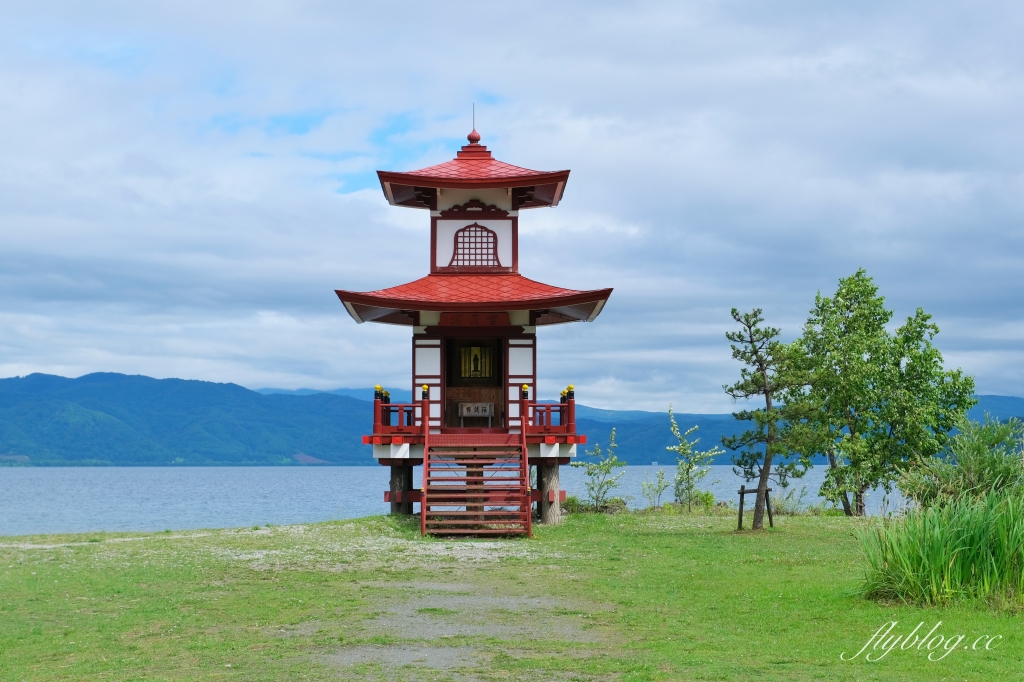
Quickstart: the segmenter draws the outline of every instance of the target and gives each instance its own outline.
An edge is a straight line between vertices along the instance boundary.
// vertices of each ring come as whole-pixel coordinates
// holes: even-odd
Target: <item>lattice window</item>
[[[472,267],[501,266],[497,254],[497,237],[495,232],[475,223],[456,231],[454,238],[454,252],[449,266],[468,266]]]

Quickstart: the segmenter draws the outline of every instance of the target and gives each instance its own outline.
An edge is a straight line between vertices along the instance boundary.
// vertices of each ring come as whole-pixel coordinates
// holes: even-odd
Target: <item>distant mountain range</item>
[[[265,395],[276,395],[305,396],[323,394],[346,396],[368,401],[373,401],[375,389],[371,388],[343,388],[330,390],[298,389],[288,389],[266,388],[256,389],[256,392]],[[389,391],[392,403],[411,403],[411,390],[385,387]]]
[[[373,463],[369,448],[361,443],[361,436],[371,428],[373,388],[339,389],[333,391],[261,389],[256,392],[234,384],[97,373],[74,379],[42,374],[0,380],[0,465],[107,465],[132,466],[205,465],[292,465],[311,464],[364,465]],[[605,449],[612,426],[617,429],[618,456],[631,464],[669,463],[674,460],[664,448],[674,443],[666,413],[604,410],[578,405],[578,429]],[[721,443],[721,438],[744,429],[730,414],[676,414],[681,429],[697,424],[701,450]],[[970,416],[980,419],[985,412],[1001,418],[1024,415],[1024,398],[1004,396],[981,396]],[[389,389],[395,402],[410,400],[410,390]],[[729,463],[729,454],[718,457],[718,463]]]
[[[367,464],[367,450],[359,437],[371,419],[371,403],[356,398],[320,393],[305,396],[265,395],[231,384],[98,373],[74,379],[38,374],[0,381],[0,456],[10,463],[26,457],[31,464],[75,465],[102,464],[117,465],[294,464],[309,458],[335,464]]]

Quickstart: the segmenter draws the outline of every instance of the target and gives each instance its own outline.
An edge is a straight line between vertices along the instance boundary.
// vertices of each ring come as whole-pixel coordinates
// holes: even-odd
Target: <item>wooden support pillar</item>
[[[551,463],[541,463],[537,465],[538,473],[538,486],[540,493],[539,512],[541,524],[549,525],[559,524],[561,520],[560,505],[560,493],[559,466],[557,458],[552,458]]]
[[[413,466],[401,464],[391,466],[390,486],[391,514],[411,515],[413,511],[413,505],[409,498],[409,494],[412,490],[413,474]]]

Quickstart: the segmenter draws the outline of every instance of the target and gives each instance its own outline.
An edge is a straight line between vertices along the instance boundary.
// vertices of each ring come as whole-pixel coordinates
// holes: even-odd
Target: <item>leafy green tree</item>
[[[677,464],[677,469],[674,481],[675,502],[679,504],[687,504],[687,511],[692,511],[692,505],[699,490],[698,486],[707,475],[714,457],[725,452],[716,446],[706,451],[697,451],[694,447],[700,439],[689,440],[689,436],[699,428],[695,425],[684,433],[679,429],[671,404],[669,410],[670,428],[672,433],[678,441],[677,445],[669,446],[665,449],[675,453]]]
[[[666,480],[664,470],[659,469],[656,475],[656,481],[645,480],[641,484],[642,495],[647,499],[650,507],[659,507],[661,504],[661,498],[670,485],[669,481]]]
[[[624,467],[626,463],[619,460],[616,455],[617,444],[615,440],[616,432],[614,427],[611,431],[607,454],[602,453],[599,443],[595,443],[593,450],[585,451],[585,455],[596,458],[596,462],[581,461],[572,463],[572,467],[583,468],[587,480],[585,484],[589,499],[594,508],[600,510],[606,506],[609,493],[618,486],[618,481],[625,472],[614,474],[615,468]]]
[[[1004,422],[986,415],[983,423],[966,420],[958,425],[958,433],[952,437],[944,456],[932,458],[911,467],[901,475],[897,486],[920,507],[924,508],[951,503],[962,498],[984,499],[990,493],[1019,494],[1024,488],[1024,423],[1014,417]]]
[[[732,460],[748,480],[758,478],[758,483],[752,529],[763,529],[766,493],[774,462],[776,468],[774,475],[782,480],[803,475],[809,465],[809,458],[790,445],[790,424],[803,422],[787,399],[800,391],[806,380],[798,346],[778,341],[779,329],[761,326],[764,321],[759,308],[747,313],[741,313],[734,308],[731,313],[741,330],[725,334],[731,342],[732,356],[744,364],[739,382],[722,387],[734,400],[761,397],[765,407],[733,413],[738,420],[753,422],[754,427],[735,437],[723,437],[723,445],[737,453]]]
[[[944,371],[940,352],[931,344],[939,329],[921,308],[892,334],[886,328],[892,316],[871,277],[862,269],[841,281],[834,297],[823,297],[819,292],[799,343],[803,363],[812,376],[807,390],[792,399],[807,418],[792,429],[805,455],[820,453],[828,457],[829,469],[821,493],[828,499],[841,505],[847,515],[864,515],[866,492],[880,485],[888,492],[908,462],[925,460],[940,452],[949,440],[950,431],[975,402],[973,379],[959,371]]]

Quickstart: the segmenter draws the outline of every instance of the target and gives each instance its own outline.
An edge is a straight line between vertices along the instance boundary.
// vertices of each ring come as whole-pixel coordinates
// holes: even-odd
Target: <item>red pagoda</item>
[[[573,386],[566,388],[559,403],[536,403],[536,329],[541,326],[596,319],[613,290],[577,291],[541,283],[519,275],[518,226],[520,210],[559,205],[570,171],[539,172],[511,165],[493,158],[474,129],[454,160],[412,172],[378,172],[383,191],[390,205],[430,211],[430,274],[409,283],[370,292],[335,292],[355,321],[405,325],[412,328],[412,379],[414,403],[396,405],[378,386],[374,402],[373,433],[362,438],[380,464],[391,467],[390,491],[384,493],[393,513],[412,514],[414,502],[420,504],[422,533],[482,535],[531,534],[532,502],[538,502],[541,522],[557,523],[560,517],[559,465],[567,464],[587,437],[576,432]],[[413,490],[413,467],[423,465],[421,490]],[[530,467],[537,466],[538,489],[531,490]]]

